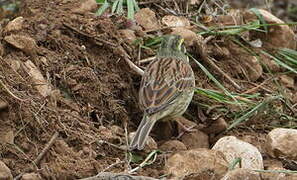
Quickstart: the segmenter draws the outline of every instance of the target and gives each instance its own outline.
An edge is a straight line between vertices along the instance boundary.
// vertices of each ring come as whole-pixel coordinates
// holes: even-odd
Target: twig
[[[112,147],[116,148],[120,150],[125,151],[127,150],[127,148],[113,144],[109,142],[102,140],[97,140],[99,141],[95,141],[99,144],[106,144]]]
[[[103,173],[117,165],[125,163],[125,161],[121,161],[118,159],[117,158],[116,162],[110,165],[101,171],[101,172],[98,174]]]
[[[20,101],[27,101],[24,99],[22,99],[13,94],[5,85],[1,79],[0,82],[0,86],[2,86],[7,92],[9,94],[14,98]]]
[[[204,60],[216,70],[228,80],[236,89],[240,90],[241,88],[231,77],[218,67],[214,62],[215,59],[211,57],[205,57]]]
[[[146,58],[139,61],[139,64],[142,64],[150,62],[156,59],[156,56],[151,57],[147,58]]]
[[[59,136],[59,132],[55,132],[55,133],[51,138],[50,140],[41,152],[33,162],[33,165],[34,163],[37,167],[44,156],[48,151],[54,143],[58,136]],[[21,178],[24,174],[30,170],[31,169],[25,169],[24,172],[23,172],[14,178],[14,180],[17,180]]]
[[[205,46],[206,45],[203,40],[201,43],[200,41],[196,41],[196,45],[195,46],[198,50],[200,55],[205,62],[217,71],[231,83],[236,89],[240,90],[241,88],[231,77],[222,70],[214,63],[215,59],[211,57],[206,53]],[[206,42],[212,39],[212,37],[209,38],[204,41]]]
[[[123,57],[126,62],[130,67],[133,70],[138,74],[142,76],[144,73],[144,71],[137,66],[130,60],[130,56],[127,53],[122,46],[120,46],[118,47],[114,50],[118,52],[116,53]]]
[[[79,180],[103,180],[109,179],[111,180],[122,179],[141,180],[157,180],[157,179],[149,177],[143,176],[133,176],[126,174],[122,173],[118,173],[102,172],[104,173],[100,173],[95,176],[87,178],[81,179]]]
[[[63,25],[71,30],[72,30],[77,33],[89,38],[94,41],[96,42],[97,41],[104,44],[111,46],[116,47],[117,45],[113,43],[99,38],[95,36],[92,36],[77,29],[66,23],[63,23]]]
[[[241,94],[248,94],[253,93],[258,90],[258,89],[263,87],[266,83],[272,79],[273,78],[269,78],[265,80],[260,84],[258,85],[257,86],[247,90],[248,91],[246,91]]]
[[[37,166],[39,164],[41,160],[51,147],[52,146],[59,135],[59,132],[55,132],[53,136],[52,136],[50,140],[45,147],[34,161],[34,162]]]

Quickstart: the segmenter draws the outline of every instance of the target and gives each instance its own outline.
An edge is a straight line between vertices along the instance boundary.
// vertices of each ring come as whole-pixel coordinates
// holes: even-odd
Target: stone
[[[11,60],[8,62],[12,69],[17,72],[20,68],[21,66],[21,61],[19,60]]]
[[[41,178],[39,174],[35,173],[27,173],[23,175],[21,179],[22,180],[41,180]]]
[[[9,144],[13,144],[14,142],[14,133],[12,129],[8,127],[1,127],[0,130],[0,144],[8,143]]]
[[[78,8],[73,9],[74,14],[75,13],[82,14],[89,12],[95,11],[97,8],[97,4],[96,0],[85,0],[81,1],[81,2]]]
[[[297,160],[297,150],[296,146],[297,142],[297,131],[296,129],[276,128],[269,132],[267,138],[267,153],[271,156],[276,158],[281,157],[289,158],[290,159]]]
[[[227,129],[228,125],[226,121],[222,118],[220,118],[215,121],[209,126],[202,129],[200,130],[203,132],[207,134],[217,134],[221,132],[222,132]]]
[[[8,35],[10,36],[5,36],[4,39],[5,41],[16,48],[20,49],[28,55],[35,55],[36,53],[37,45],[34,39],[30,37],[22,35]]]
[[[14,31],[18,31],[22,29],[23,28],[23,24],[25,19],[22,17],[18,17],[14,19],[8,23],[4,29],[4,33],[8,33]]]
[[[261,180],[261,178],[259,174],[259,173],[256,172],[252,170],[248,169],[237,168],[237,169],[232,170],[227,173],[223,178],[220,179],[223,180]]]
[[[245,59],[247,64],[247,74],[250,80],[250,81],[254,82],[258,80],[262,75],[263,73],[263,69],[260,63],[256,57],[254,56],[246,56],[247,58]]]
[[[137,38],[133,30],[127,29],[121,29],[123,30],[119,30],[119,32],[122,36],[124,40],[128,42],[130,44],[132,44]]]
[[[225,136],[217,141],[213,147],[212,149],[220,151],[225,155],[228,162],[230,164],[237,158],[241,158],[241,168],[248,169],[258,169],[260,170],[264,168],[263,165],[263,159],[258,149],[254,146],[253,145],[238,139],[236,137],[232,136]],[[236,168],[239,168],[239,165],[237,165]]]
[[[150,30],[159,29],[160,27],[159,22],[158,24],[158,19],[156,17],[155,12],[154,12],[148,8],[142,8],[144,9],[140,9],[135,15],[135,18],[136,22],[146,30]]]
[[[24,63],[24,67],[31,78],[31,79],[33,83],[32,83],[38,92],[44,97],[46,97],[50,95],[51,93],[51,87],[48,83],[46,79],[45,79],[40,71],[35,65],[32,61],[28,60]]]
[[[185,45],[188,46],[193,46],[196,41],[201,41],[201,42],[203,41],[203,37],[188,29],[182,28],[183,27],[179,27],[177,28],[173,28],[173,32],[172,30],[171,34],[180,35],[184,40]]]
[[[8,103],[4,101],[0,100],[0,112],[3,111],[7,110],[8,108]]]
[[[13,180],[13,177],[10,170],[5,164],[4,162],[0,161],[0,180]]]
[[[294,83],[294,78],[290,76],[283,74],[285,75],[282,75],[279,77],[280,81],[285,87],[290,88],[295,88],[294,84],[295,82]]]
[[[292,180],[297,179],[297,175],[295,174],[280,173],[266,172],[262,172],[260,173],[263,180]],[[282,162],[274,159],[269,159],[271,160],[266,160],[264,164],[267,164],[265,168],[265,170],[277,171],[281,170],[282,171],[287,170],[283,168],[283,166]]]
[[[171,140],[167,141],[160,146],[159,149],[165,152],[174,152],[187,150],[187,148],[181,141],[175,140]]]
[[[170,27],[185,27],[190,26],[190,22],[189,21],[186,17],[182,17],[170,15],[169,15],[162,17],[162,23],[167,26]]]
[[[217,179],[222,178],[228,169],[228,164],[225,159],[224,155],[220,152],[215,150],[211,150],[201,148],[197,149],[184,151],[179,152],[168,158],[165,164],[165,173],[171,175],[170,179],[182,179],[186,177],[191,175],[195,175],[195,177],[190,177],[194,179],[200,177],[204,177],[204,179]]]
[[[264,54],[260,54],[260,58],[261,56],[260,60],[263,65],[264,65],[263,67],[266,72],[279,72],[281,71],[281,67],[270,57]]]
[[[201,131],[197,130],[198,131],[191,132],[187,132],[181,136],[181,140],[185,145],[188,148],[186,149],[203,148],[209,148],[209,139],[208,135]]]
[[[282,25],[280,26],[270,26],[267,34],[263,33],[263,37],[261,37],[261,39],[264,43],[263,47],[265,47],[265,43],[268,43],[276,48],[286,48],[295,49],[296,47],[296,39],[294,31],[287,25]],[[285,24],[285,22],[273,15],[269,12],[265,10],[261,9],[259,9],[259,11],[263,17],[267,24]],[[250,11],[246,11],[243,15],[244,18],[246,22],[251,22],[257,20],[258,18],[254,13]]]
[[[172,121],[176,121],[180,122],[176,124],[178,124],[178,132],[180,133],[184,132],[184,130],[181,126],[180,124],[181,124],[186,127],[188,128],[192,127],[196,127],[197,125],[197,124],[181,116],[180,117],[176,117],[173,119],[172,120]]]

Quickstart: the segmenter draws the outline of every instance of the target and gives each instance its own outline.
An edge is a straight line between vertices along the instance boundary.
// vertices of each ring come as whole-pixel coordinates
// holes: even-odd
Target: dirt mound
[[[134,130],[142,117],[142,112],[138,106],[138,90],[140,77],[133,72],[124,59],[129,56],[134,61],[140,60],[139,46],[128,41],[126,36],[131,31],[119,31],[128,28],[133,29],[139,41],[151,40],[153,36],[170,33],[169,28],[152,29],[145,31],[123,17],[105,15],[98,17],[91,12],[96,10],[98,5],[84,7],[83,2],[94,4],[94,1],[56,0],[27,0],[21,3],[18,18],[13,21],[2,21],[0,52],[0,143],[0,158],[10,169],[14,177],[27,172],[35,172],[47,179],[72,179],[93,176],[102,171],[122,172],[130,168],[130,163],[126,162],[128,153],[121,146],[126,144],[127,132]],[[228,36],[207,34],[210,36],[204,42],[208,45],[198,50],[192,46],[187,49],[197,59],[231,92],[242,93],[244,96],[236,96],[237,100],[252,104],[279,90],[271,80],[274,80],[262,65],[266,65],[280,73],[282,68],[272,63],[270,59],[262,55],[268,62],[260,63],[250,52]],[[219,93],[220,88],[214,83],[209,78],[197,64],[192,63],[200,93],[195,95],[185,117],[196,122],[209,136],[210,145],[223,135],[215,136],[218,129],[225,130],[228,122],[251,110],[247,108],[240,113],[236,111],[243,107],[228,103],[234,100]],[[265,134],[269,130],[272,117],[281,119],[276,124],[287,125],[289,120],[280,118],[282,115],[267,110],[264,114],[254,116],[245,126],[226,133],[243,139],[249,137],[253,144],[260,148],[263,144]],[[168,154],[163,154],[151,166],[138,170],[139,174],[158,178],[164,174],[163,168]],[[161,143],[177,134],[175,128],[161,123],[154,130]],[[214,20],[207,16],[198,18],[208,26],[215,22],[222,26],[229,22],[234,17],[226,15]],[[147,0],[141,3],[158,12],[154,18],[160,18],[171,12]],[[294,117],[295,110],[279,102],[270,106],[280,107]],[[294,82],[284,91],[292,97],[297,90]],[[143,48],[141,56],[145,58],[154,55],[153,49]],[[215,65],[198,53],[203,50],[211,57],[215,58]],[[262,38],[263,34],[245,32],[244,37]],[[188,29],[197,34],[204,26],[195,26]],[[176,7],[176,3],[164,1],[159,4]],[[284,75],[284,81],[290,85],[290,77]],[[268,42],[266,47],[271,50],[274,42]],[[224,99],[220,103],[209,95]],[[206,93],[205,89],[219,90]],[[255,40],[246,38],[243,42]],[[208,127],[213,121],[215,125]],[[158,27],[158,23],[152,22]]]
[[[2,40],[1,75],[1,100],[8,104],[8,108],[2,111],[1,128],[13,132],[14,145],[1,144],[1,153],[2,159],[12,170],[14,176],[22,173],[24,169],[31,172],[38,167],[32,162],[42,150],[55,132],[60,132],[60,136],[50,151],[42,161],[42,175],[47,176],[73,178],[90,176],[103,169],[115,161],[119,153],[115,150],[110,150],[108,146],[95,144],[99,140],[113,141],[118,142],[123,134],[111,131],[108,127],[116,124],[122,126],[130,120],[130,113],[137,113],[138,106],[131,74],[125,63],[114,50],[121,39],[118,33],[118,25],[123,23],[121,19],[96,18],[92,15],[82,15],[71,12],[78,6],[72,1],[26,1],[22,6],[20,14],[25,19],[20,30],[1,33],[1,40],[8,36],[13,36],[11,41]],[[38,87],[40,82],[34,72],[37,67],[44,79],[43,83],[51,90],[47,95],[44,89]],[[24,48],[12,46],[21,38],[18,36],[25,37],[23,44]],[[34,39],[36,46],[28,47],[28,42],[26,38]],[[100,159],[100,164],[94,163]]]

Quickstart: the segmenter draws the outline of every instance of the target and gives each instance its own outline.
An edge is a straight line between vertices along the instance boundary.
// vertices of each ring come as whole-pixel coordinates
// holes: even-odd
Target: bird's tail
[[[137,148],[138,150],[142,150],[144,147],[146,143],[147,138],[154,125],[156,121],[155,119],[151,119],[144,115],[144,116],[136,132],[136,133],[131,142],[130,147],[129,149],[132,150]]]

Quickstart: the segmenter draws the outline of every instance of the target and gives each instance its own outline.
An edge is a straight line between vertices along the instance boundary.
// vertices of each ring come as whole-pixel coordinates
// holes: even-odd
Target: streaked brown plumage
[[[170,118],[182,115],[186,110],[194,94],[195,80],[193,71],[188,61],[188,57],[182,51],[182,44],[183,40],[180,36],[174,35],[166,35],[163,40],[160,49],[158,52],[156,60],[152,61],[147,67],[142,78],[139,93],[139,102],[144,111],[144,115],[142,120],[130,145],[130,150],[137,149],[141,150],[144,147],[146,140],[153,126],[158,120]]]

